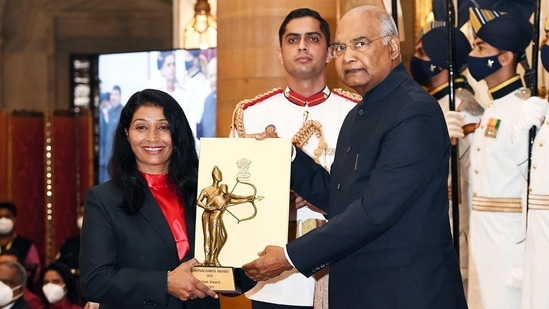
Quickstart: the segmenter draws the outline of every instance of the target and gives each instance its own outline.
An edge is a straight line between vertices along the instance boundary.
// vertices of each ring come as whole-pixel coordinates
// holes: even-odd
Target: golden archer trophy
[[[203,264],[192,269],[193,275],[214,290],[224,294],[240,294],[252,288],[255,284],[244,273],[240,267],[245,263],[257,257],[257,252],[263,250],[266,245],[273,244],[284,245],[287,239],[288,208],[280,205],[286,205],[289,198],[289,173],[291,153],[291,145],[288,140],[258,141],[251,139],[235,139],[214,138],[201,140],[197,205],[195,256]],[[222,174],[233,175],[236,182],[227,184]],[[264,154],[275,154],[274,159]],[[258,195],[258,189],[265,194]],[[284,161],[277,165],[280,160]]]

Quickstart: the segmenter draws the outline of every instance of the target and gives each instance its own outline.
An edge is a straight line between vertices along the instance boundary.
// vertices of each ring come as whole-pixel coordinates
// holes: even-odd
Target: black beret
[[[446,23],[438,23],[439,26],[431,28],[429,31],[424,31],[423,35],[421,39],[423,48],[426,54],[431,60],[432,63],[440,67],[447,69],[449,68],[448,59],[448,33]],[[471,45],[465,35],[459,29],[453,28],[453,30],[455,41],[455,52],[454,57],[457,71],[462,71],[466,67],[468,55],[471,52]],[[435,23],[429,23],[433,25]]]
[[[518,54],[523,54],[531,41],[533,33],[533,27],[530,22],[510,14],[475,8],[470,8],[470,19],[476,36],[480,38],[487,43],[500,50],[511,51]]]

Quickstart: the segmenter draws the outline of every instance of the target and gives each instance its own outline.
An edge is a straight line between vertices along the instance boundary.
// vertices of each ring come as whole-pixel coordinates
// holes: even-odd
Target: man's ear
[[[388,44],[390,49],[391,57],[393,60],[399,57],[400,55],[400,44],[398,38],[394,37],[392,37],[389,42]]]
[[[278,55],[278,59],[280,64],[283,64],[283,60],[281,48],[279,48],[277,49]]]
[[[499,60],[502,66],[505,66],[509,64],[509,63],[513,63],[514,59],[514,53],[510,51],[503,51],[499,56]]]
[[[331,56],[330,49],[328,49],[328,51],[326,59],[326,64],[327,64],[333,59],[335,59]]]

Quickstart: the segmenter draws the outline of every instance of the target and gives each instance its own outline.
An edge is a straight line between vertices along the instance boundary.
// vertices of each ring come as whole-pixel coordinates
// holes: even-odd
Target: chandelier
[[[217,45],[217,23],[215,19],[210,13],[211,9],[207,0],[197,0],[194,8],[195,12],[194,16],[186,26],[184,30],[184,49],[202,49],[215,48]]]

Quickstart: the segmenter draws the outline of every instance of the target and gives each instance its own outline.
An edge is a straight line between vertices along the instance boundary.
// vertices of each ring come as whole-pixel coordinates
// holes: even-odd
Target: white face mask
[[[3,218],[0,218],[0,235],[4,235],[8,234],[12,232],[14,226],[14,222],[10,219],[5,217],[1,217]]]
[[[79,217],[78,217],[76,222],[79,229],[81,230],[83,221],[83,217],[81,216]]]
[[[19,285],[13,288],[10,287],[4,283],[0,281],[0,307],[3,307],[10,303],[15,299],[20,298],[21,294],[16,297],[14,297],[14,291],[12,291],[19,288],[23,285]]]
[[[56,284],[52,283],[48,283],[44,285],[43,284],[42,290],[49,303],[54,304],[58,302],[63,299],[63,298],[66,294],[66,292],[63,286]]]

